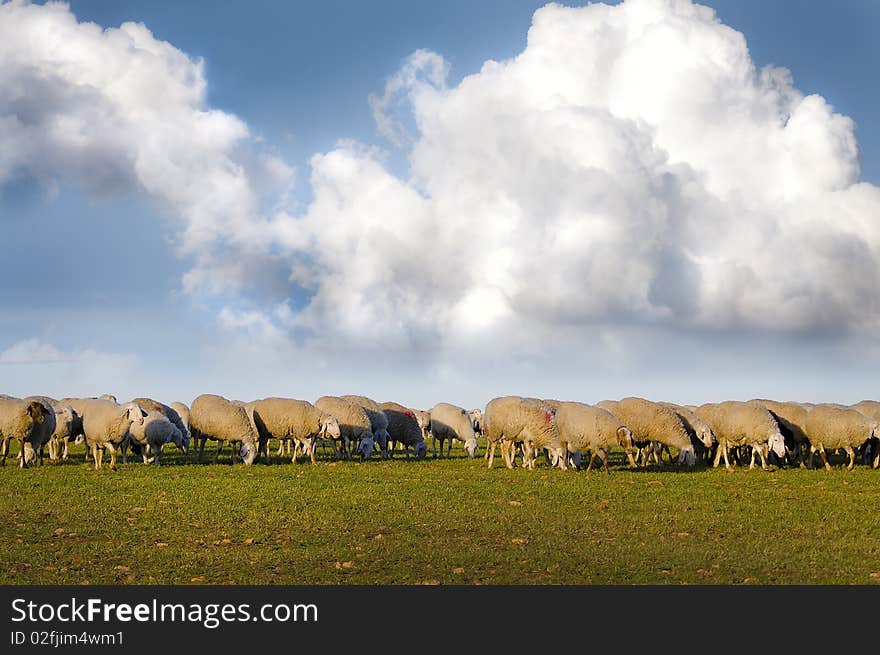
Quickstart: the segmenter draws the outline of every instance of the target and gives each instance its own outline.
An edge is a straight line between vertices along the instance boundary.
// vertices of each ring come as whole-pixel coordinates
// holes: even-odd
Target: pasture
[[[82,446],[73,446],[71,460],[20,470],[12,457],[0,471],[0,541],[3,545],[2,584],[875,584],[880,581],[880,472],[861,465],[847,472],[836,458],[834,471],[789,468],[769,471],[666,467],[632,471],[625,469],[619,450],[611,456],[612,473],[554,470],[541,462],[537,470],[486,468],[482,453],[470,460],[457,445],[451,459],[335,462],[325,458],[315,466],[273,456],[271,465],[229,465],[228,449],[218,464],[192,464],[172,447],[165,450],[161,468],[130,461],[114,472],[84,464]]]

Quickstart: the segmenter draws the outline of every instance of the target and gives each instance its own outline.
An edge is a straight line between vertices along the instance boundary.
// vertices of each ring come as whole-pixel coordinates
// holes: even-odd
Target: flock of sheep
[[[86,454],[100,470],[105,450],[115,471],[118,452],[125,463],[129,449],[146,463],[158,464],[163,445],[170,443],[189,457],[191,441],[198,444],[197,460],[201,462],[207,440],[217,441],[214,463],[227,443],[232,447],[232,460],[251,465],[262,455],[268,464],[271,438],[278,441],[277,456],[288,455],[294,464],[302,456],[315,463],[318,444],[331,446],[336,458],[393,457],[396,450],[403,450],[406,457],[426,458],[429,437],[434,456],[450,455],[453,442],[460,442],[471,459],[477,455],[479,436],[485,439],[487,464],[491,469],[498,446],[506,466],[513,469],[518,456],[526,468],[534,470],[541,455],[549,465],[563,469],[580,468],[582,453],[589,453],[588,472],[597,458],[608,472],[608,453],[615,448],[622,449],[631,467],[662,463],[665,457],[691,467],[699,460],[717,467],[722,459],[729,470],[732,460],[755,466],[756,456],[765,470],[770,464],[812,466],[816,452],[829,469],[827,452],[845,451],[849,470],[860,460],[876,469],[880,464],[880,401],[863,401],[852,406],[752,400],[685,406],[633,397],[590,404],[514,396],[496,397],[483,409],[468,410],[443,402],[424,412],[392,402],[380,404],[364,396],[323,396],[315,402],[276,397],[245,403],[206,393],[195,398],[190,408],[182,403],[165,404],[146,397],[119,404],[115,397],[53,399],[42,395],[20,399],[0,394],[0,455],[5,466],[11,440],[19,442],[19,466],[42,463],[46,447],[51,460],[67,459],[69,442],[86,442]]]

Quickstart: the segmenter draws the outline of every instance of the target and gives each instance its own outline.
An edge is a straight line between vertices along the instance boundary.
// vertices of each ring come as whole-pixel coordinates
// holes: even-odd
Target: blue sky
[[[488,59],[504,63],[523,52],[538,2],[495,0],[472,2],[125,2],[76,0],[52,17],[83,41],[77,48],[60,47],[50,62],[40,52],[0,50],[10,102],[0,101],[0,149],[0,228],[3,234],[0,298],[0,393],[24,394],[150,396],[187,402],[203,391],[244,398],[283,394],[312,400],[325,393],[359,393],[425,407],[441,400],[476,406],[503,392],[592,401],[631,394],[688,402],[764,396],[850,402],[872,395],[878,348],[876,185],[880,184],[880,88],[875,84],[880,6],[873,2],[706,1],[723,24],[743,33],[747,54],[703,16],[658,2],[675,29],[669,49],[689,42],[708,61],[720,50],[730,55],[701,70],[692,95],[676,86],[684,74],[670,58],[659,96],[638,95],[639,71],[623,65],[649,55],[656,42],[614,53],[616,65],[599,72],[618,40],[575,51],[570,44],[594,28],[606,35],[642,20],[548,10],[533,53],[499,75],[480,69]],[[767,100],[746,81],[733,102],[727,98],[724,65],[736,70],[745,55],[756,67],[785,66],[793,76],[777,102],[788,112],[786,93],[819,94],[827,104],[801,104],[803,127],[793,137],[765,136]],[[737,131],[713,128],[712,114],[742,101],[742,144],[770,164],[755,180],[740,180],[751,159],[736,160]],[[163,41],[169,45],[147,76],[116,86],[137,63],[137,50]],[[406,125],[412,138],[396,146],[383,131],[367,99],[385,97],[388,125]],[[43,33],[23,12],[0,13],[0,34]],[[143,23],[151,37],[126,34],[127,44],[82,25],[116,28],[126,21]],[[200,100],[168,98],[169,136],[163,136],[164,88],[191,93],[200,74],[206,90]],[[559,249],[510,260],[509,253],[562,235]],[[25,127],[45,106],[48,117],[35,138]],[[151,151],[154,142],[180,148],[166,161]],[[855,177],[849,136],[857,139],[861,174]],[[140,100],[139,79],[158,84]],[[831,114],[830,108],[855,122],[854,131]],[[216,208],[201,202],[222,187]],[[70,123],[98,128],[60,133]],[[220,122],[209,129],[201,121],[211,112]]]

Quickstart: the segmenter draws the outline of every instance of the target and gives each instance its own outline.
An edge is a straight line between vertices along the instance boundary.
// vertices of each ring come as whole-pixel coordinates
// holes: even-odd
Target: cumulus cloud
[[[236,297],[217,314],[218,325],[279,348],[416,354],[449,351],[500,363],[516,352],[515,370],[527,375],[550,348],[625,359],[627,329],[799,332],[844,332],[877,326],[880,241],[880,189],[860,180],[855,125],[820,96],[801,93],[785,68],[754,66],[743,35],[720,22],[712,10],[685,0],[627,0],[619,5],[570,8],[551,3],[535,12],[524,51],[508,61],[490,61],[455,85],[448,84],[449,65],[439,53],[417,50],[368,102],[381,133],[409,157],[408,178],[391,173],[380,150],[349,142],[313,156],[309,181],[312,199],[302,212],[292,213],[282,200],[295,172],[277,158],[258,152],[243,121],[206,105],[203,65],[135,23],[109,29],[77,22],[66,5],[0,4],[0,96],[0,182],[23,171],[45,178],[69,177],[100,190],[139,188],[168,202],[182,221],[181,253],[194,263],[182,282],[189,291]]]
[[[259,243],[261,194],[282,193],[293,179],[293,170],[272,153],[257,151],[246,124],[234,115],[207,106],[204,64],[166,42],[156,39],[144,24],[127,22],[116,28],[105,29],[93,23],[78,22],[67,4],[51,2],[41,6],[17,0],[0,4],[0,63],[0,185],[23,175],[44,180],[49,188],[57,179],[76,183],[99,196],[134,191],[147,193],[168,208],[168,214],[179,221],[178,249],[184,256],[204,255],[218,244],[244,244],[252,250]],[[243,269],[222,269],[212,274],[212,289],[241,288]]]
[[[561,332],[561,327],[635,323],[683,328],[846,331],[877,325],[880,189],[860,181],[854,124],[819,96],[800,93],[787,69],[754,66],[743,35],[720,22],[711,9],[683,0],[629,0],[614,7],[598,4],[577,8],[548,5],[535,12],[525,51],[509,61],[489,61],[454,87],[447,84],[448,66],[437,53],[416,51],[371,103],[380,129],[395,144],[410,143],[411,180],[398,179],[365,151],[345,146],[312,159],[314,201],[304,215],[276,221],[279,238],[293,254],[306,254],[314,296],[297,318],[338,338],[428,342],[445,345],[488,340],[514,330],[527,339]],[[417,135],[402,139],[401,100],[407,103]]]
[[[120,393],[106,385],[127,386],[138,364],[138,357],[129,353],[104,352],[92,349],[63,350],[38,338],[31,338],[16,342],[0,352],[0,377],[4,382],[3,392],[19,396],[36,395],[50,395],[58,397],[73,396],[94,396],[106,393]]]

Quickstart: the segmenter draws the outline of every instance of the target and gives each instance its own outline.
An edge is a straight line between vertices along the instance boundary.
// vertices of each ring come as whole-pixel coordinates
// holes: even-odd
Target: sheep
[[[693,446],[696,459],[705,460],[715,440],[710,426],[704,421],[698,417],[695,411],[689,407],[668,402],[661,402],[660,404],[675,412],[684,423],[688,431]],[[663,447],[668,451],[668,445]]]
[[[876,468],[880,462],[880,439],[872,438],[867,441],[863,447],[863,454],[866,459],[865,463],[873,459],[873,467]],[[869,400],[863,400],[851,406],[852,408],[874,419],[880,420],[880,402]]]
[[[28,458],[24,465],[32,463],[36,461],[41,465],[43,464],[45,446],[50,443],[55,432],[58,421],[56,413],[53,405],[55,401],[49,397],[32,396],[22,399],[26,402],[36,401],[42,404],[46,410],[45,415],[45,420],[39,423],[33,434],[33,438],[20,454],[23,457]]]
[[[558,428],[560,445],[567,453],[579,453],[586,450],[592,451],[586,471],[590,471],[597,455],[602,462],[604,470],[609,473],[607,454],[613,447],[619,446],[624,449],[631,467],[636,467],[632,452],[633,446],[633,432],[613,414],[602,408],[578,402],[562,402],[558,407],[555,418]]]
[[[50,461],[67,460],[69,452],[69,443],[70,439],[82,436],[82,428],[81,417],[74,411],[72,407],[50,397],[46,396],[30,396],[25,400],[36,400],[51,408],[55,414],[55,428],[48,442]],[[57,450],[63,445],[62,451]]]
[[[826,469],[830,469],[825,450],[842,448],[850,458],[846,469],[853,470],[855,459],[854,448],[858,448],[870,439],[880,438],[880,421],[855,409],[831,405],[818,405],[809,410],[805,423],[805,430],[810,442],[810,450],[809,465],[812,466],[815,452],[819,452]],[[872,468],[877,468],[880,463],[880,457],[875,457]]]
[[[132,423],[143,424],[144,418],[144,412],[138,405],[131,403],[120,405],[109,400],[89,399],[81,405],[83,409],[83,429],[86,441],[91,450],[96,470],[102,469],[102,456],[105,449],[110,451],[110,469],[116,471],[116,452],[128,438]]]
[[[105,400],[115,403],[118,403],[116,396],[115,396],[111,394],[102,394],[96,399]]]
[[[178,430],[181,434],[185,446],[188,447],[190,439],[189,429],[175,408],[150,398],[140,397],[129,401],[137,404],[147,412],[152,411],[158,412],[165,416]]]
[[[277,438],[282,442],[295,441],[292,463],[297,463],[297,454],[302,452],[310,457],[311,463],[316,464],[315,447],[317,439],[340,439],[340,426],[338,420],[332,415],[317,408],[308,401],[275,397],[271,397],[253,402],[253,418],[261,439]]]
[[[389,437],[388,424],[388,420],[378,403],[368,397],[356,395],[342,395],[341,398],[349,401],[361,406],[367,414],[370,420],[374,441],[379,444],[381,454],[383,458],[389,457],[388,446]]]
[[[810,445],[804,427],[809,408],[799,403],[793,402],[782,402],[765,399],[754,400],[767,408],[776,419],[788,447],[799,462],[801,468],[805,468],[806,453]]]
[[[743,445],[753,446],[752,458],[749,468],[754,468],[756,451],[760,457],[762,468],[767,470],[766,453],[769,448],[780,457],[784,456],[784,439],[780,431],[778,422],[770,411],[759,402],[726,401],[718,404],[707,403],[697,408],[697,415],[711,426],[718,443],[718,449],[714,458],[713,467],[717,467],[723,454],[726,469],[731,470],[728,454],[730,448]]]
[[[483,436],[483,428],[482,424],[483,420],[482,415],[482,410],[478,408],[467,411],[468,415],[474,430],[474,432],[477,438]]]
[[[427,410],[413,409],[416,420],[422,433],[423,439],[426,443],[430,436],[430,415]]]
[[[464,442],[464,448],[469,457],[473,458],[476,454],[477,446],[476,436],[468,414],[463,408],[447,403],[438,403],[429,411],[430,421],[430,429],[432,441],[432,453],[436,458],[436,441],[440,440],[440,457],[443,457],[443,442],[448,439],[447,457],[451,452],[453,438]]]
[[[559,435],[554,412],[548,405],[516,396],[506,396],[492,399],[487,405],[483,416],[487,447],[490,451],[487,464],[490,469],[493,464],[495,446],[500,443],[502,447],[502,455],[508,468],[514,468],[513,458],[512,447],[516,442],[523,442],[527,454],[541,448],[548,448],[559,455],[558,464],[563,470],[567,469],[568,459],[559,441]],[[535,458],[526,456],[523,463],[530,469],[535,469]],[[432,425],[434,420],[432,411]]]
[[[361,405],[333,396],[322,396],[314,404],[316,408],[335,417],[339,423],[340,433],[338,437],[333,437],[333,441],[339,441],[340,445],[335,450],[337,458],[342,457],[350,458],[349,444],[356,444],[356,451],[361,454],[364,459],[368,459],[372,455],[373,441],[372,425],[367,413]]]
[[[631,430],[634,443],[647,443],[652,450],[657,443],[676,448],[678,452],[678,462],[693,466],[695,462],[694,448],[685,422],[678,413],[658,403],[635,397],[628,397],[612,404],[604,401],[598,405],[609,411]],[[646,457],[642,464],[646,463]]]
[[[427,447],[422,430],[415,411],[394,402],[384,402],[380,406],[388,421],[389,443],[389,452],[392,457],[395,445],[402,444],[407,458],[409,458],[409,448],[413,447],[413,453],[416,458],[424,458],[427,453]]]
[[[151,463],[158,467],[162,445],[171,441],[185,455],[188,451],[188,434],[185,436],[177,426],[162,412],[154,410],[144,410],[145,415],[142,423],[133,422],[129,430],[129,443],[140,446],[144,463]],[[126,463],[126,444],[123,444],[123,463]],[[153,454],[151,459],[148,455],[151,449]]]
[[[257,455],[258,436],[255,428],[244,408],[221,396],[213,394],[203,394],[194,399],[190,411],[190,431],[193,439],[200,442],[198,461],[201,462],[205,444],[207,439],[216,440],[219,444],[213,460],[216,464],[224,442],[228,442],[233,446],[232,463],[239,457],[247,465],[252,465]],[[237,452],[235,444],[239,444]]]
[[[177,413],[187,432],[189,432],[189,418],[190,410],[188,406],[181,402],[174,401],[168,405]]]
[[[20,441],[19,466],[26,469],[34,459],[36,451],[34,444],[42,439],[45,433],[46,426],[50,420],[50,415],[54,420],[54,412],[39,401],[32,400],[28,401],[11,397],[0,398],[0,452],[2,456],[0,463],[5,466],[10,440],[15,439]]]

